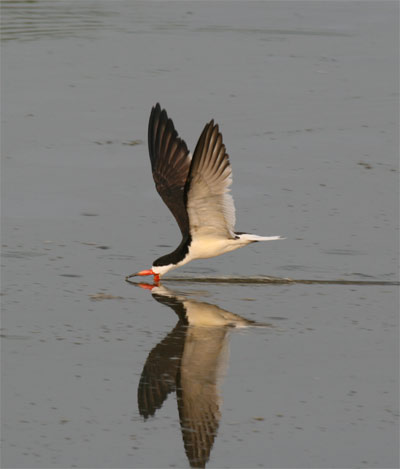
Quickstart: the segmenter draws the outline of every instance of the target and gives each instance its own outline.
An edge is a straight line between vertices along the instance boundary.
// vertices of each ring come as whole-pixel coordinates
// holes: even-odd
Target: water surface
[[[48,1],[2,1],[2,289],[2,467],[65,468],[186,467],[207,462],[207,467],[398,467],[398,299],[397,295],[398,199],[398,6],[396,2],[256,2],[214,2]],[[147,119],[157,100],[165,107],[191,150],[206,123],[213,117],[220,125],[233,168],[232,192],[237,206],[237,229],[264,235],[284,235],[286,240],[254,245],[216,259],[193,262],[175,273],[188,281],[164,281],[176,300],[167,300],[123,281],[126,275],[151,266],[152,261],[178,245],[178,229],[153,187],[146,145]],[[214,312],[221,311],[272,327],[223,327],[208,335],[218,352],[209,361],[208,399],[213,423],[204,434],[209,438],[201,459],[192,457],[188,436],[183,410],[183,389],[193,389],[178,378],[155,373],[157,383],[168,388],[151,412],[138,399],[142,373],[153,351],[167,338],[178,339],[178,350],[160,355],[169,363],[171,357],[188,372],[186,382],[204,382],[206,371],[189,363],[187,350],[199,351],[203,331],[178,324],[181,298]],[[262,278],[298,279],[300,283],[191,283],[188,278]],[[196,423],[205,421],[203,403]]]

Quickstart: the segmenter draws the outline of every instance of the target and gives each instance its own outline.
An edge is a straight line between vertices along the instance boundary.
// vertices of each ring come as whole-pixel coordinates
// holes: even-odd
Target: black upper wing
[[[191,159],[185,142],[179,138],[172,121],[168,116],[165,110],[162,110],[158,102],[152,109],[149,121],[148,134],[148,144],[153,176],[157,190],[161,197],[172,213],[178,224],[183,236],[189,234],[189,221],[184,198],[184,190],[190,166]]]

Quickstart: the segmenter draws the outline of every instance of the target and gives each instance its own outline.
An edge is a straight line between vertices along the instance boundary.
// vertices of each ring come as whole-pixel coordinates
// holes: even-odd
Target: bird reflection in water
[[[151,350],[143,369],[138,389],[138,405],[140,414],[146,419],[154,415],[157,409],[161,408],[169,393],[176,391],[180,422],[185,451],[191,467],[204,468],[209,458],[218,429],[221,413],[220,409],[221,403],[220,386],[226,370],[228,361],[228,342],[229,332],[233,327],[264,326],[270,325],[256,323],[211,304],[194,300],[172,291],[161,285],[139,284],[144,288],[151,289],[154,299],[160,303],[169,307],[175,311],[179,319],[173,330],[158,344]]]

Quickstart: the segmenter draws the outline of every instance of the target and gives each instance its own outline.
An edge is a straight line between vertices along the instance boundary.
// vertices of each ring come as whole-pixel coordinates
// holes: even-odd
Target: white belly
[[[231,251],[243,246],[248,243],[241,243],[234,239],[218,238],[210,237],[194,238],[189,248],[188,258],[187,262],[190,260],[208,258],[214,257]]]

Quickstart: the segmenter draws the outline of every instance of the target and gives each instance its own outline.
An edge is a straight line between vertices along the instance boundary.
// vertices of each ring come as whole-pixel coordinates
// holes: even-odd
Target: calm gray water
[[[2,1],[2,337],[1,384],[2,468],[156,468],[200,466],[215,467],[316,468],[398,468],[398,299],[397,292],[398,270],[398,2],[214,2],[58,1]],[[237,229],[264,235],[284,235],[287,240],[256,244],[218,258],[190,263],[170,277],[231,277],[272,276],[282,278],[355,281],[347,284],[282,284],[204,283],[164,280],[165,290],[152,292],[124,282],[125,275],[151,266],[153,260],[178,245],[178,228],[153,187],[147,150],[147,122],[151,108],[159,100],[192,150],[205,123],[214,118],[220,125],[233,168]],[[234,315],[270,326],[206,330],[178,322],[181,311]]]

